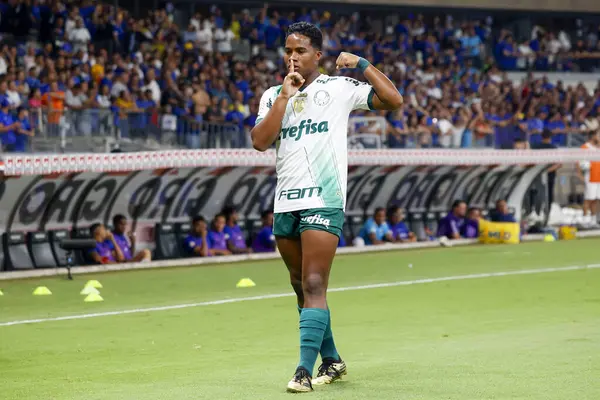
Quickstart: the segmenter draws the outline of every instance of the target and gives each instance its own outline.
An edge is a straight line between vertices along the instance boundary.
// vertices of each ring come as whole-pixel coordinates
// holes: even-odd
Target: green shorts
[[[283,237],[299,237],[301,233],[307,230],[320,230],[329,232],[341,239],[344,220],[344,213],[342,209],[334,208],[315,208],[274,214],[274,222],[273,235]]]

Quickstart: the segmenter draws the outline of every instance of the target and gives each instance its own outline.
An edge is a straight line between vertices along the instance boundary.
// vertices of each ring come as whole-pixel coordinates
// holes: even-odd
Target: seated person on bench
[[[135,233],[131,231],[127,234],[127,218],[123,215],[119,214],[113,217],[113,227],[114,225],[113,236],[116,243],[123,254],[124,259],[123,262],[134,262],[151,261],[151,251],[148,249],[143,249],[136,253],[135,251],[136,243]]]

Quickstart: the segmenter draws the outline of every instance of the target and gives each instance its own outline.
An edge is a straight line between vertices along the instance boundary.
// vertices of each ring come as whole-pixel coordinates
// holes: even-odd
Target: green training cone
[[[101,293],[97,289],[92,286],[86,286],[81,290],[80,294],[83,295],[97,294]]]
[[[242,288],[253,287],[257,285],[249,278],[244,278],[240,280],[236,285],[237,288]]]
[[[92,287],[98,289],[99,289],[103,288],[102,284],[97,280],[90,280],[86,283],[85,287]]]
[[[90,293],[84,300],[84,302],[102,302],[103,300],[103,298],[97,293]]]
[[[51,295],[52,293],[47,287],[43,286],[39,286],[33,291],[33,295],[39,296],[44,295]]]

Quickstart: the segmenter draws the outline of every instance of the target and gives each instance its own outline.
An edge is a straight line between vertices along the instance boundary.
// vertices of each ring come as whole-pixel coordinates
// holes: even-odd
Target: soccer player
[[[90,232],[92,237],[96,242],[96,247],[89,252],[90,259],[99,264],[113,264],[124,261],[124,256],[117,243],[112,233],[106,229],[104,225],[100,223],[90,226]]]
[[[247,247],[245,238],[241,228],[238,223],[238,219],[239,217],[236,209],[232,207],[225,207],[221,213],[225,216],[226,224],[224,230],[226,236],[228,249],[234,254],[252,253],[252,248]]]
[[[457,200],[453,202],[451,211],[443,218],[439,221],[437,233],[438,238],[445,237],[448,239],[460,239],[460,231],[464,223],[464,219],[466,214],[467,206],[465,202],[461,200]]]
[[[300,315],[300,360],[295,373],[287,388],[289,392],[312,392],[312,375],[317,356],[321,354],[322,362],[314,384],[331,383],[346,373],[346,366],[337,352],[332,335],[330,315],[326,298],[330,270],[343,227],[347,180],[347,130],[349,114],[354,110],[395,110],[402,105],[402,97],[392,82],[366,60],[353,54],[342,52],[336,62],[337,69],[355,69],[361,72],[369,83],[363,83],[347,77],[322,75],[319,71],[319,62],[322,56],[323,37],[321,31],[311,23],[299,22],[289,26],[285,43],[284,60],[288,73],[281,85],[269,88],[262,96],[256,125],[251,132],[253,147],[264,152],[276,143],[277,159],[276,163],[277,177],[274,230],[278,248],[289,271],[291,283],[296,293]]]
[[[226,233],[224,232],[225,224],[225,216],[222,214],[217,214],[213,219],[211,230],[209,231],[207,236],[211,254],[214,255],[230,255],[231,253],[227,247],[227,242]]]
[[[600,199],[600,162],[580,162],[578,165],[578,170],[579,176],[585,181],[585,188],[583,209],[584,215],[582,221],[585,227],[593,227],[597,225],[598,202]],[[581,146],[581,148],[590,150],[597,151],[600,145],[600,129],[589,134],[588,141]]]
[[[115,242],[120,249],[123,255],[123,262],[132,262],[151,261],[151,251],[148,249],[144,249],[136,253],[135,250],[136,242],[135,233],[131,231],[127,234],[127,220],[125,216],[121,214],[113,216],[113,235]]]
[[[477,238],[479,235],[479,221],[481,216],[479,208],[474,207],[470,207],[467,212],[467,216],[463,225],[460,230],[461,237],[466,238]]]
[[[190,233],[184,238],[184,248],[188,256],[195,256],[206,257],[211,255],[211,251],[209,245],[207,226],[204,217],[200,216],[193,217]]]
[[[369,245],[376,245],[383,244],[394,241],[392,230],[386,221],[386,214],[384,208],[379,207],[375,209],[374,215],[365,222],[354,242],[356,246]]]
[[[275,238],[273,234],[273,223],[274,217],[272,211],[264,211],[261,216],[262,222],[262,228],[257,234],[252,243],[253,251],[258,253],[271,252],[275,251]]]
[[[403,209],[397,206],[393,206],[388,209],[388,218],[390,222],[390,229],[392,233],[393,240],[397,242],[415,242],[417,238],[414,232],[410,231],[408,227],[404,221],[404,217],[405,218]]]

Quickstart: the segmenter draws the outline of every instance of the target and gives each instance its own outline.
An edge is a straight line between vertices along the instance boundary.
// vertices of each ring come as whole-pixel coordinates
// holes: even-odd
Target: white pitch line
[[[193,303],[166,306],[143,308],[115,311],[92,313],[58,317],[10,321],[0,323],[0,327],[18,325],[58,321],[85,319],[99,317],[172,310],[194,307],[200,307],[251,301],[272,299],[295,296],[295,293],[283,293],[225,299]],[[538,274],[600,268],[600,264],[592,264],[583,266],[573,266],[550,268],[532,269],[461,275],[393,282],[334,288],[328,289],[328,293],[392,287],[420,284],[453,281],[520,275]]]

